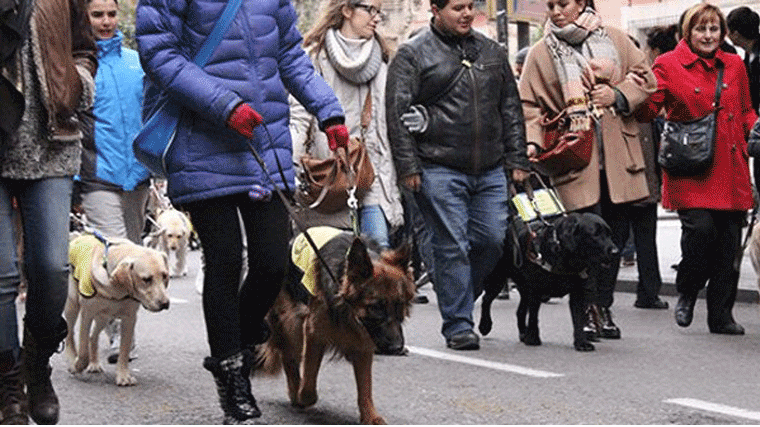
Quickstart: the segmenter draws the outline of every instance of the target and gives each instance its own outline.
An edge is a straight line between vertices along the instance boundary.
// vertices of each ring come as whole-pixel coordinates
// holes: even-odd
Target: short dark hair
[[[436,6],[440,9],[443,9],[448,4],[449,0],[430,0],[431,5],[435,5]]]
[[[660,53],[668,52],[676,48],[677,42],[676,36],[678,31],[677,25],[673,24],[674,25],[656,27],[650,30],[647,34],[646,42],[648,47],[653,50],[658,49]]]
[[[738,32],[742,36],[748,39],[753,40],[760,38],[760,15],[744,5],[730,11],[726,18],[727,24],[729,30]]]

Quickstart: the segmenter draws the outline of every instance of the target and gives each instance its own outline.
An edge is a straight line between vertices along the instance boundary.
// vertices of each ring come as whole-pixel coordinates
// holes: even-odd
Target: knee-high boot
[[[216,384],[220,403],[224,413],[224,424],[238,424],[250,419],[260,417],[261,413],[251,392],[250,378],[249,377],[251,356],[249,350],[244,350],[224,359],[209,357],[204,358],[203,366],[212,373]]]
[[[25,321],[22,356],[23,374],[27,389],[29,408],[29,415],[36,424],[57,424],[59,416],[59,402],[52,385],[51,380],[52,368],[49,363],[50,358],[58,349],[67,332],[66,322],[61,318],[59,323],[52,332],[31,331]]]
[[[21,370],[21,362],[20,358],[16,356],[14,350],[8,350],[0,353],[0,424],[28,424],[27,405],[27,399],[24,391],[24,387]]]

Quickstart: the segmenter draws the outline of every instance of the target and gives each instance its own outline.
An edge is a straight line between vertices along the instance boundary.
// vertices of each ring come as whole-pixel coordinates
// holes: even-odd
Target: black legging
[[[218,198],[188,203],[182,205],[190,214],[192,222],[201,242],[205,263],[204,287],[202,300],[210,350],[213,357],[226,358],[253,344],[261,332],[262,321],[281,288],[287,267],[288,247],[290,232],[288,212],[280,199],[275,198],[270,202],[252,201],[247,194],[237,194]],[[242,268],[242,236],[238,214],[238,208],[241,214],[247,239],[248,274],[241,288],[239,284]]]

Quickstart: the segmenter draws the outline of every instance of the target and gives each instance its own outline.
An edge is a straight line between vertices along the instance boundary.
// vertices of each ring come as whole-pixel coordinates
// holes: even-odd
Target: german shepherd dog
[[[508,231],[503,255],[494,270],[484,281],[484,291],[479,328],[482,335],[487,335],[492,330],[491,304],[509,277],[514,281],[520,294],[520,300],[517,310],[517,319],[520,341],[529,346],[541,345],[538,324],[538,313],[542,302],[546,302],[551,297],[562,297],[569,294],[569,303],[574,333],[574,348],[578,351],[593,351],[594,347],[583,332],[584,314],[587,305],[586,284],[589,276],[601,266],[616,261],[619,251],[612,239],[610,228],[600,216],[590,213],[570,213],[544,223],[538,223],[530,228],[518,217],[513,218],[514,224],[513,234],[519,243],[513,241]],[[526,326],[526,313],[529,321]]]
[[[330,348],[353,364],[358,395],[360,421],[365,424],[385,424],[385,419],[376,411],[372,396],[372,365],[374,353],[403,354],[404,348],[402,321],[408,316],[415,289],[409,269],[411,251],[407,243],[397,250],[379,252],[376,248],[368,249],[373,244],[348,232],[343,232],[329,240],[318,250],[339,283],[334,283],[329,274],[316,258],[312,260],[316,279],[313,294],[306,293],[299,280],[289,280],[266,317],[272,332],[267,342],[259,348],[256,369],[275,375],[284,367],[291,404],[298,407],[309,407],[317,402],[317,375],[325,352]]]

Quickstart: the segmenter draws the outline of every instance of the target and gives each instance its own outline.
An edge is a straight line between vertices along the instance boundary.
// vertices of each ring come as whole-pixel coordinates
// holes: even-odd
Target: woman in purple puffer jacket
[[[250,348],[265,340],[268,331],[262,320],[278,293],[285,274],[288,252],[289,220],[286,208],[278,197],[270,197],[275,185],[284,191],[294,189],[289,118],[288,92],[293,94],[317,120],[333,147],[346,146],[348,139],[343,110],[329,86],[315,73],[309,58],[301,48],[302,38],[295,26],[296,14],[288,0],[243,0],[232,23],[206,65],[199,68],[192,60],[224,10],[227,0],[141,0],[137,8],[136,32],[141,62],[148,78],[143,116],[148,117],[156,107],[157,95],[163,92],[186,109],[167,157],[168,193],[172,203],[188,211],[201,241],[205,262],[203,305],[211,356],[204,359],[204,367],[214,375],[226,423],[239,423],[261,415],[249,387]],[[240,288],[239,281],[242,265],[242,232],[247,238],[249,274]],[[265,161],[269,175],[259,166],[249,149],[246,139],[250,140]],[[243,229],[239,226],[238,213],[242,216]]]

